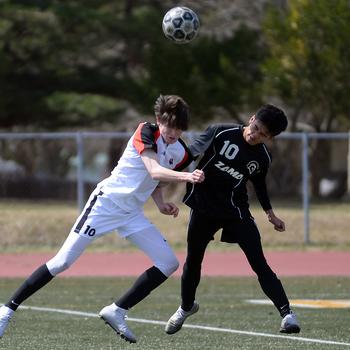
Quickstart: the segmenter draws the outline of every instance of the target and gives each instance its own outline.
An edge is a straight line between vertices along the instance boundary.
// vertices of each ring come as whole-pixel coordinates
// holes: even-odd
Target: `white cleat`
[[[180,306],[177,310],[170,318],[167,323],[165,328],[165,332],[168,334],[173,334],[177,332],[181,329],[183,324],[187,317],[191,316],[199,310],[199,304],[195,301],[190,311],[184,311]]]
[[[0,338],[2,337],[4,333],[7,328],[10,321],[13,313],[15,312],[6,306],[4,305],[0,307]]]
[[[299,333],[300,331],[300,327],[297,320],[296,315],[292,312],[289,313],[291,314],[287,314],[282,320],[280,330],[281,333],[289,333],[287,334],[294,333]]]
[[[131,343],[136,343],[137,339],[133,334],[125,321],[126,315],[127,310],[121,308],[117,306],[114,303],[105,307],[100,311],[99,316],[107,324],[123,339]]]

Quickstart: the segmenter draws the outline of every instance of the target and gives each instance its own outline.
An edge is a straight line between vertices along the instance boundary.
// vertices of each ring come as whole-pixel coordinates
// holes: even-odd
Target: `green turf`
[[[350,309],[313,309],[297,308],[296,311],[302,326],[302,333],[291,338],[276,338],[189,328],[184,328],[177,334],[171,336],[164,334],[164,325],[152,324],[129,321],[130,326],[138,338],[138,344],[128,344],[115,336],[112,330],[96,317],[84,316],[29,310],[19,310],[9,328],[0,342],[0,349],[14,350],[89,349],[96,349],[188,350],[193,349],[236,350],[267,350],[276,349],[309,350],[350,349],[350,336],[349,332],[350,318]],[[264,298],[256,280],[252,278],[206,278],[202,280],[198,293],[198,300],[200,304],[200,311],[187,320],[187,325],[202,325],[251,332],[260,332],[279,336],[280,317],[272,306],[247,304],[244,299]],[[96,314],[101,308],[123,292],[132,282],[134,278],[57,278],[23,305],[73,310]],[[349,299],[350,278],[283,278],[284,285],[290,298]],[[129,312],[129,317],[149,320],[166,321],[179,305],[179,279],[173,277],[156,290],[144,301]],[[1,279],[0,284],[0,302],[4,302],[22,280],[16,279]],[[295,339],[301,337],[348,343],[348,345],[337,345],[305,342]]]

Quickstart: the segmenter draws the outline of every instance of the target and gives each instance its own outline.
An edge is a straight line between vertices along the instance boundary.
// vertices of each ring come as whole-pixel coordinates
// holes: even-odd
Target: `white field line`
[[[208,326],[204,326],[191,324],[184,324],[183,327],[186,328],[196,329],[209,331],[236,334],[273,338],[286,339],[296,341],[308,342],[313,343],[335,345],[340,345],[350,347],[350,343],[327,340],[308,338],[296,336],[280,335],[266,333],[246,331],[225,328],[221,328]],[[25,309],[37,311],[42,312],[49,312],[80,316],[87,317],[98,317],[97,314],[85,312],[63,309],[50,308],[30,306],[20,306],[21,309]],[[134,318],[129,318],[128,316],[128,321],[142,323],[160,325],[164,326],[167,322],[153,320]]]

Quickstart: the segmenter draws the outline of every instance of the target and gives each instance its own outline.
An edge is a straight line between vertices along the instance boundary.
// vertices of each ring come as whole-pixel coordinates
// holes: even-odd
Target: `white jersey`
[[[142,152],[146,149],[152,149],[158,156],[159,163],[164,167],[175,170],[182,170],[188,165],[192,158],[185,144],[179,139],[176,143],[169,145],[165,144],[157,125],[149,123],[141,123],[130,139],[124,152],[117,165],[108,178],[99,183],[90,196],[83,210],[73,226],[70,235],[57,255],[46,264],[53,277],[75,261],[92,240],[116,230],[121,237],[127,238],[144,252],[153,262],[154,266],[158,268],[165,276],[169,276],[178,266],[177,260],[168,243],[159,231],[144,215],[142,207],[159,183],[151,178],[141,158]]]
[[[141,208],[151,195],[160,181],[152,179],[145,166],[140,156],[145,149],[151,149],[157,153],[159,164],[166,168],[176,170],[183,170],[190,162],[189,151],[184,143],[180,138],[175,144],[166,144],[161,136],[157,125],[145,122],[140,124],[135,132],[128,142],[127,146],[121,158],[109,177],[102,181],[99,186],[104,193],[118,206],[128,212]]]

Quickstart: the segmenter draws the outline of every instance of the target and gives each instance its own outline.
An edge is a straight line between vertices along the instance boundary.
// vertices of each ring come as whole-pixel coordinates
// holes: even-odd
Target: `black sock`
[[[10,299],[6,306],[15,311],[16,311],[19,305],[25,300],[53,279],[54,276],[52,276],[47,267],[45,263],[44,265],[40,266],[37,270],[32,273],[16,291]]]
[[[290,307],[289,303],[279,308],[279,311],[282,318],[284,318],[286,315],[291,313]]]
[[[167,278],[159,269],[153,266],[138,277],[133,286],[120,298],[116,301],[116,305],[124,309],[128,309],[132,307],[142,300],[151,293],[152,289],[153,290],[165,281]]]

